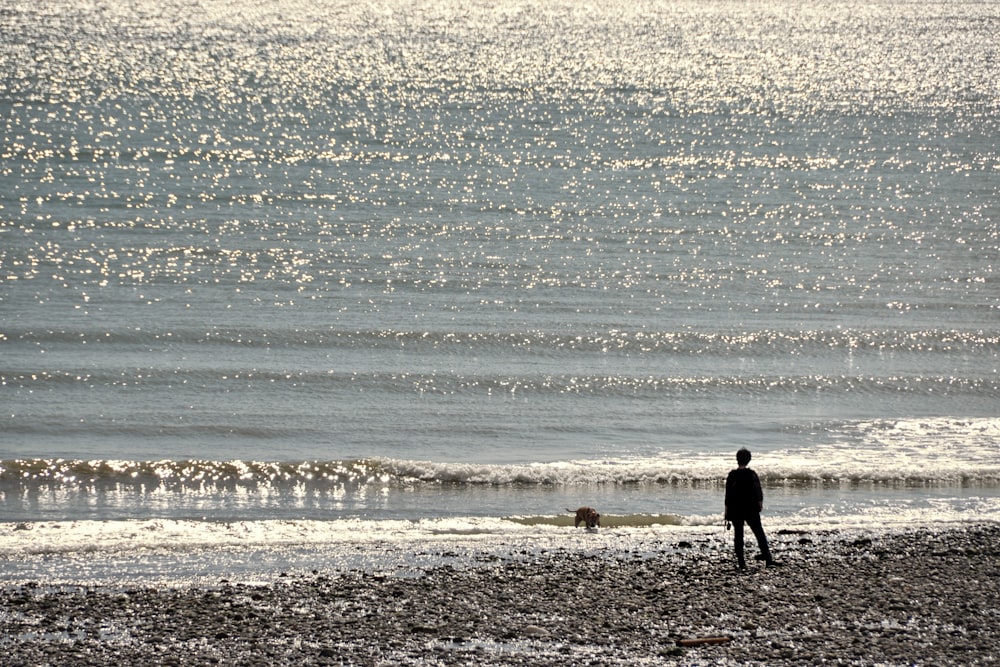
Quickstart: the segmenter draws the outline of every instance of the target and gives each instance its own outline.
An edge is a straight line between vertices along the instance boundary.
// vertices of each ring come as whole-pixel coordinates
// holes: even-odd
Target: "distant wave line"
[[[1000,351],[1000,333],[981,331],[932,330],[912,331],[899,330],[771,331],[718,332],[617,330],[599,331],[571,335],[535,330],[519,332],[328,329],[225,329],[168,331],[139,329],[107,331],[87,330],[38,330],[9,328],[0,332],[0,343],[30,342],[34,344],[139,345],[218,345],[260,348],[408,349],[415,346],[419,349],[474,350],[494,348],[523,349],[539,352],[579,351],[678,354],[699,354],[773,356],[795,351],[800,353],[827,352],[834,350],[911,352]]]
[[[782,375],[760,374],[710,376],[685,376],[618,374],[571,374],[549,373],[527,374],[464,374],[459,371],[403,371],[391,372],[347,370],[296,370],[205,368],[136,368],[99,370],[82,368],[73,370],[17,371],[0,371],[0,387],[26,388],[80,386],[89,388],[146,386],[180,389],[184,386],[255,389],[283,386],[306,387],[313,391],[328,392],[362,390],[398,394],[462,394],[482,392],[488,395],[561,395],[565,394],[605,396],[652,394],[678,392],[738,392],[746,394],[790,393],[835,391],[874,395],[902,393],[948,395],[1000,396],[1000,380],[991,375],[980,377],[958,377],[940,374],[923,376],[900,375]]]

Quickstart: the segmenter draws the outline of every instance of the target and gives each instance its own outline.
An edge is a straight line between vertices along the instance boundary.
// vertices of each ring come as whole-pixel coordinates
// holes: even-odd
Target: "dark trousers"
[[[748,525],[756,538],[759,547],[766,562],[770,563],[772,559],[769,549],[767,538],[762,527],[759,513],[753,513],[745,516],[735,517],[731,519],[733,524],[735,549],[739,567],[745,567],[744,544],[744,523]]]

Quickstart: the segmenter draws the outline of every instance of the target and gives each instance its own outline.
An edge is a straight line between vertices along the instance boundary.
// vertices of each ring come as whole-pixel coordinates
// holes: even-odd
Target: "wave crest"
[[[379,488],[490,486],[501,487],[641,486],[646,485],[711,488],[724,484],[729,467],[717,457],[681,457],[610,461],[575,461],[515,464],[495,464],[407,460],[380,458],[337,461],[309,461],[291,462],[190,460],[138,461],[39,459],[17,459],[0,462],[0,493],[9,494],[46,490],[115,491],[139,493],[218,491],[319,493]],[[880,485],[915,487],[930,485],[989,486],[1000,484],[1000,465],[918,465],[906,460],[849,459],[819,452],[817,458],[769,454],[770,464],[759,472],[763,485],[770,487],[793,486]]]

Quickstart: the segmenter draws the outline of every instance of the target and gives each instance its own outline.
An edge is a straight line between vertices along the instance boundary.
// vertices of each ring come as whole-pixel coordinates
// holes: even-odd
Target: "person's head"
[[[739,465],[744,466],[750,462],[751,458],[751,453],[746,447],[739,449],[736,455],[737,461]]]

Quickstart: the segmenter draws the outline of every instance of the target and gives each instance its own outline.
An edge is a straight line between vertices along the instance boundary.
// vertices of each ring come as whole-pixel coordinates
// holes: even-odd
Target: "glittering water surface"
[[[92,2],[12,0],[0,12],[0,449],[0,496],[6,517],[23,519],[504,516],[561,512],[566,503],[590,500],[626,517],[646,513],[700,520],[716,512],[718,487],[739,444],[752,447],[778,514],[810,521],[894,515],[997,518],[1000,346],[998,92],[999,3],[587,2]]]

